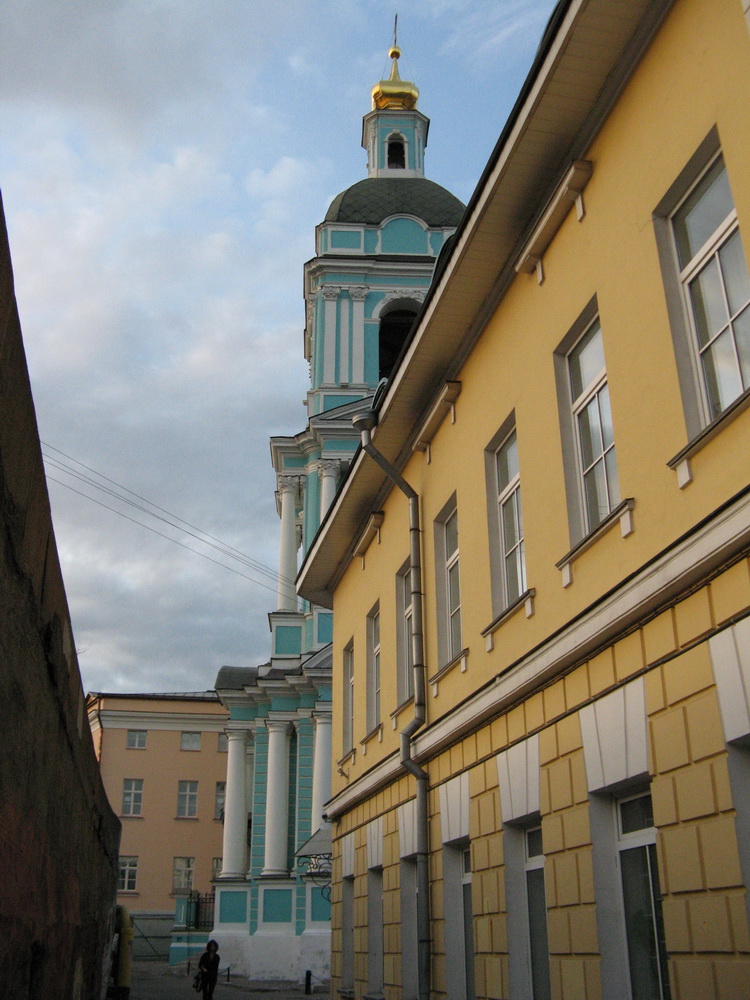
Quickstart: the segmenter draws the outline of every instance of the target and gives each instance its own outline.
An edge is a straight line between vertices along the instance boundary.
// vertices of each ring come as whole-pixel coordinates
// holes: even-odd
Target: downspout
[[[416,855],[418,962],[418,1000],[429,1000],[431,971],[428,851],[429,847],[428,775],[412,758],[412,737],[425,722],[426,714],[422,592],[419,497],[415,491],[372,443],[371,430],[377,425],[377,414],[370,410],[353,417],[353,424],[360,433],[362,448],[379,466],[387,476],[407,497],[409,506],[409,534],[410,540],[409,573],[412,614],[412,654],[414,685],[414,716],[400,734],[400,759],[402,767],[416,779],[416,815],[417,850]]]

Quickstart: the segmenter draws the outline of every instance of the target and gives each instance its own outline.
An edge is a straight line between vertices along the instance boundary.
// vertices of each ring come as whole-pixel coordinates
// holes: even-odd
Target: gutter
[[[413,735],[424,725],[426,718],[426,689],[423,630],[423,602],[421,573],[420,518],[418,494],[372,443],[371,432],[378,422],[375,410],[364,411],[353,418],[354,427],[360,432],[362,449],[369,455],[408,499],[410,544],[409,573],[412,613],[411,634],[414,687],[414,717],[400,733],[400,765],[416,779],[416,818],[417,850],[416,854],[418,963],[418,1000],[430,1000],[430,908],[428,858],[429,847],[428,774],[413,759]]]

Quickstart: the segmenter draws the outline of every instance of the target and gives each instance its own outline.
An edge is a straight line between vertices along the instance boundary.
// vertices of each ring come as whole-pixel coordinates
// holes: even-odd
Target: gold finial
[[[392,61],[389,79],[380,81],[372,89],[372,99],[373,109],[387,109],[410,110],[416,107],[419,94],[418,88],[411,82],[401,80],[398,69],[398,61],[401,55],[401,51],[397,44],[397,28],[398,16],[396,13],[394,21],[394,29],[393,42],[388,55]]]

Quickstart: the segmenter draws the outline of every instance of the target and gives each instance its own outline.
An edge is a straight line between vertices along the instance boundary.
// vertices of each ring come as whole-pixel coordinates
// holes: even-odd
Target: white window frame
[[[211,880],[213,882],[217,881],[221,873],[223,866],[223,857],[212,857],[211,870],[212,871]]]
[[[651,798],[650,791],[641,791],[614,799],[614,818],[616,827],[615,842],[617,856],[621,903],[623,910],[628,962],[630,967],[631,942],[627,930],[627,920],[624,913],[624,892],[622,880],[622,855],[627,851],[640,848],[646,848],[649,874],[649,886],[651,894],[653,933],[658,936],[659,928],[663,929],[663,919],[660,909],[659,878],[658,865],[653,869],[657,831],[654,825],[623,834],[621,808],[625,803],[646,797]],[[660,994],[655,1000],[669,1000],[670,994],[666,949],[662,954],[657,941],[656,954]],[[656,882],[656,895],[654,895],[654,878]],[[648,851],[648,847],[653,847],[654,851]]]
[[[354,743],[354,643],[351,639],[343,651],[342,692],[342,752],[345,757],[353,750]]]
[[[173,865],[172,888],[173,893],[189,892],[193,890],[195,857],[187,856],[175,856],[173,859]]]
[[[372,732],[381,724],[381,678],[380,605],[377,601],[367,617],[367,734]]]
[[[126,778],[123,781],[122,816],[143,816],[142,805],[144,779]]]
[[[219,732],[217,735],[217,752],[222,753],[228,752],[228,734],[225,732]]]
[[[413,650],[412,635],[413,605],[411,587],[410,563],[408,558],[396,575],[397,641],[397,697],[399,707],[414,698]]]
[[[193,752],[200,751],[201,747],[201,732],[186,732],[181,732],[181,739],[180,750]]]
[[[177,818],[196,818],[198,805],[198,780],[178,780],[178,786],[177,809]]]
[[[127,729],[126,744],[127,749],[146,749],[147,735],[147,730],[141,730]]]
[[[137,878],[138,856],[119,856],[118,867],[118,892],[132,892],[137,891]]]
[[[702,183],[713,167],[723,158],[721,150],[717,150],[695,179],[669,215],[670,229],[673,243],[674,263],[682,293],[687,323],[690,331],[695,373],[702,409],[702,420],[704,424],[709,424],[720,417],[732,403],[750,389],[750,383],[742,385],[742,372],[737,351],[737,344],[733,326],[735,318],[747,309],[747,303],[732,316],[726,294],[726,284],[722,275],[721,286],[729,320],[727,326],[718,334],[711,336],[710,343],[701,348],[690,292],[690,283],[715,260],[719,263],[719,254],[722,249],[739,230],[736,208],[732,199],[732,209],[720,223],[708,239],[685,265],[681,267],[675,229],[675,221],[682,208]],[[725,331],[729,329],[736,368],[741,387],[740,392],[717,409],[713,406],[709,397],[706,375],[703,362],[703,356]]]
[[[454,1000],[475,1000],[475,957],[473,923],[474,918],[471,897],[472,871],[470,841],[463,837],[443,844],[443,889],[445,901],[445,942],[447,970],[447,993]],[[460,905],[455,905],[455,900],[460,900]]]
[[[616,472],[617,470],[613,429],[611,444],[605,445],[602,439],[602,449],[588,465],[584,456],[580,430],[580,418],[595,400],[601,428],[604,423],[601,419],[603,393],[607,390],[607,400],[609,399],[606,363],[590,380],[587,385],[582,387],[578,395],[574,395],[573,381],[571,373],[573,358],[582,342],[597,328],[604,354],[603,333],[598,313],[587,324],[567,353],[568,379],[570,390],[570,402],[577,460],[578,484],[583,533],[584,537],[603,523],[620,501],[619,476],[617,479],[615,495],[610,498],[610,471],[607,464],[607,455],[612,454]],[[587,501],[586,484],[586,475],[600,463],[604,471],[606,491],[606,511],[601,513],[598,520],[594,520]],[[607,401],[609,421],[612,423],[611,404]]]
[[[226,781],[217,781],[215,785],[215,798],[214,819],[222,819],[224,814],[226,798]]]
[[[461,610],[460,581],[460,549],[457,500],[455,492],[434,521],[434,531],[436,578],[436,617],[438,628],[438,652],[440,669],[453,662],[463,652],[463,627]],[[449,526],[455,517],[456,545],[449,553]],[[451,591],[451,574],[454,570],[457,575],[457,602]],[[454,637],[453,627],[456,620],[458,635]]]
[[[523,828],[524,870],[524,881],[526,908],[526,931],[528,939],[529,979],[534,1000],[549,1000],[551,993],[548,941],[546,929],[546,883],[545,888],[545,930],[544,941],[535,941],[532,931],[532,923],[531,900],[529,894],[529,876],[531,872],[541,870],[544,874],[545,868],[545,856],[543,852],[538,854],[530,854],[529,845],[529,839],[530,835],[538,832],[541,836],[541,823]],[[546,983],[540,983],[535,979],[533,959],[535,948],[541,948],[542,954],[547,956]]]
[[[497,509],[497,524],[500,559],[500,573],[502,581],[503,608],[508,607],[517,601],[526,590],[525,545],[524,540],[520,484],[520,462],[518,470],[503,487],[500,478],[500,454],[509,444],[511,439],[515,439],[517,452],[518,445],[517,432],[514,426],[493,452],[494,481]],[[515,514],[515,523],[517,530],[514,534],[513,544],[506,549],[506,511],[512,504]],[[511,592],[509,584],[508,561],[512,557],[515,563],[518,583],[518,593]]]

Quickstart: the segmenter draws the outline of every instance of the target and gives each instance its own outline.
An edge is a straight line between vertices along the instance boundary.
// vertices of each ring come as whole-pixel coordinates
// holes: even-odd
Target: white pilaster
[[[312,716],[315,726],[311,813],[311,834],[323,825],[322,817],[324,804],[330,799],[332,786],[331,765],[332,758],[331,717],[330,713],[323,713]]]
[[[329,385],[335,384],[336,336],[336,309],[340,288],[333,286],[325,286],[322,291],[324,302],[324,350],[323,383]]]
[[[350,363],[351,308],[351,302],[347,299],[342,299],[341,303],[340,318],[339,343],[339,377],[338,381],[341,383],[348,383],[351,381],[349,373]]]
[[[266,725],[268,732],[268,753],[266,801],[265,850],[263,876],[288,874],[287,852],[288,830],[289,760],[289,746],[291,734],[291,725],[285,721],[267,720]]]
[[[246,858],[247,836],[246,740],[248,735],[246,731],[229,729],[227,733],[228,741],[227,768],[224,813],[222,878],[245,878],[247,871],[247,862]]]
[[[352,328],[352,383],[364,383],[365,379],[364,321],[364,312],[365,300],[370,289],[366,286],[356,286],[349,289],[353,305]]]
[[[319,475],[321,482],[320,505],[320,519],[321,523],[331,504],[335,496],[337,485],[337,478],[341,463],[337,460],[321,460],[317,466]]]
[[[277,482],[281,499],[281,516],[279,566],[279,575],[277,595],[278,610],[297,611],[297,600],[294,584],[297,570],[295,510],[298,484],[297,478],[281,476]]]

